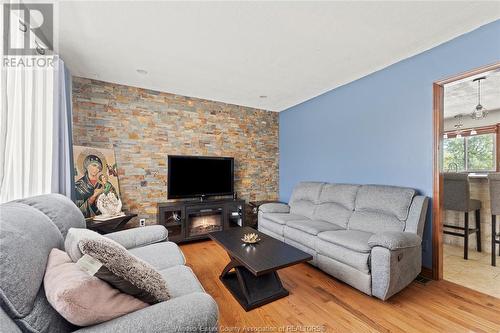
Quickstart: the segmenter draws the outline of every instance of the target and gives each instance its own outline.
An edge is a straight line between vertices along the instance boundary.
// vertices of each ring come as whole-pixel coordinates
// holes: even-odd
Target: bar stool
[[[455,173],[444,173],[444,209],[449,210],[464,212],[464,227],[456,226],[447,224],[443,224],[444,228],[459,230],[463,231],[463,233],[457,232],[455,231],[443,230],[443,233],[464,238],[464,259],[468,260],[468,253],[469,235],[475,233],[476,233],[476,247],[478,252],[481,252],[481,231],[480,214],[481,202],[478,200],[470,199],[470,186],[467,174]],[[469,228],[469,211],[475,211],[475,228]]]
[[[496,215],[500,215],[500,173],[488,174],[490,195],[491,215],[492,223],[491,246],[491,265],[496,267],[496,244],[500,244],[500,233],[496,231]],[[500,254],[500,245],[499,247],[499,256]]]

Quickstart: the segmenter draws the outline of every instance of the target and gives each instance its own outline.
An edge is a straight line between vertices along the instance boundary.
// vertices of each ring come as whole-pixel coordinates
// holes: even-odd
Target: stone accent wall
[[[73,141],[75,145],[91,146],[105,148],[114,148],[119,171],[120,190],[125,211],[137,213],[139,218],[146,218],[146,224],[156,224],[157,203],[167,201],[167,158],[168,154],[179,155],[229,156],[235,158],[235,189],[241,199],[252,200],[273,200],[278,198],[278,162],[279,158],[278,137],[278,113],[149,90],[88,79],[73,77]]]

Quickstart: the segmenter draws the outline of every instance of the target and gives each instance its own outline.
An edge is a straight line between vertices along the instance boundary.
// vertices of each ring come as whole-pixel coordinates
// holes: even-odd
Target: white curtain
[[[0,142],[0,202],[4,202],[35,195],[56,192],[64,194],[71,198],[71,187],[72,160],[71,149],[71,104],[69,100],[68,81],[70,77],[65,69],[63,61],[55,57],[54,67],[2,67],[1,87]]]

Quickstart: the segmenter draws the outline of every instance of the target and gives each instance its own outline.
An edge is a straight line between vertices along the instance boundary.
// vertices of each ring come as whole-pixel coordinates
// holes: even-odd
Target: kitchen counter
[[[470,179],[486,179],[488,178],[488,174],[484,173],[469,173],[468,176]]]

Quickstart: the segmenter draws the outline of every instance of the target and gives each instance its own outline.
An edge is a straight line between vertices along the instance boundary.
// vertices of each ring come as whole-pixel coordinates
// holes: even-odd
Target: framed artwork
[[[117,166],[113,149],[108,149],[78,146],[73,146],[75,175],[75,182],[76,204],[87,219],[101,214],[98,208],[98,199],[101,194],[106,194],[113,193],[120,200]]]

